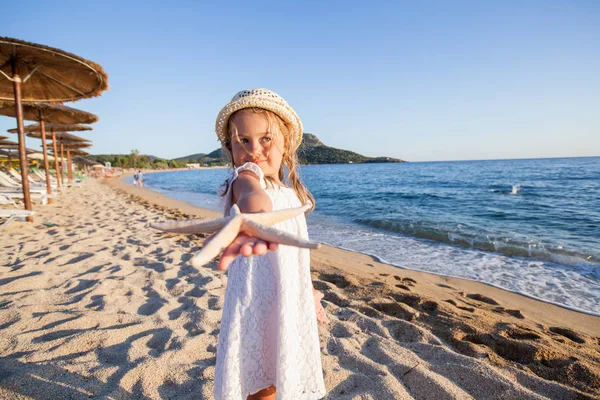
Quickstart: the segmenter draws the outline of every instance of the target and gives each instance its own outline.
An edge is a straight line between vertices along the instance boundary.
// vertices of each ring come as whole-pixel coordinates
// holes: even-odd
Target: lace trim
[[[217,192],[222,197],[221,204],[225,216],[230,215],[230,211],[232,206],[232,192],[231,188],[233,183],[238,177],[240,172],[245,171],[249,171],[253,173],[258,177],[260,184],[263,189],[267,188],[263,172],[257,164],[248,162],[241,166],[234,169],[231,175],[224,184],[220,186]]]

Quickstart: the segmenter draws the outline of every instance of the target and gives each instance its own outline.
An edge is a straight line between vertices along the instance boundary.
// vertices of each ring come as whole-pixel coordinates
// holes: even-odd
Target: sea
[[[402,268],[477,281],[571,309],[600,316],[600,157],[570,158],[368,164],[313,165],[300,167],[301,178],[316,199],[316,210],[307,217],[310,238],[322,243],[371,255],[381,261]],[[145,187],[203,208],[220,209],[220,200],[215,191],[231,172],[227,169],[206,169],[145,174]]]

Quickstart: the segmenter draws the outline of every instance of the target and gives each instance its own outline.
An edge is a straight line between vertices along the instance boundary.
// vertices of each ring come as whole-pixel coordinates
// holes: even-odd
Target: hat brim
[[[285,103],[270,99],[253,97],[245,97],[228,103],[219,113],[216,122],[215,129],[218,139],[224,147],[228,139],[228,123],[232,114],[240,110],[250,108],[261,108],[273,112],[279,116],[282,120],[290,125],[290,133],[295,139],[295,146],[294,150],[299,146],[302,140],[303,129],[301,121],[299,117],[291,107]]]

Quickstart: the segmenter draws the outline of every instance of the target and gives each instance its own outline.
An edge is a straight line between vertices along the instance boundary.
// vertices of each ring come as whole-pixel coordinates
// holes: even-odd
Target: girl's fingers
[[[268,250],[267,243],[261,240],[258,240],[254,246],[254,254],[257,255],[261,256],[266,254]]]
[[[243,244],[240,250],[240,255],[241,253],[244,257],[248,257],[252,255],[253,253],[253,251],[254,241],[253,241]]]
[[[262,256],[266,254],[269,250],[274,251],[278,249],[278,243],[265,242],[265,241],[252,237],[244,235],[239,235],[224,251],[221,256],[219,263],[219,270],[226,270],[239,254],[248,257],[254,255]]]
[[[226,270],[229,266],[237,257],[240,252],[241,248],[246,242],[249,237],[244,235],[239,235],[224,251],[221,256],[219,263],[219,270]]]

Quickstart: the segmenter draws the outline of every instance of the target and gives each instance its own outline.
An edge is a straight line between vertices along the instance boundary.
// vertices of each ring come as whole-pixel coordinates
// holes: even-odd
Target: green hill
[[[302,143],[298,151],[299,160],[301,164],[336,164],[359,163],[376,163],[405,162],[402,160],[387,157],[367,157],[351,151],[338,149],[324,145],[314,134],[304,133]],[[204,164],[209,165],[225,165],[228,161],[227,156],[222,153],[222,149],[218,149],[208,154],[204,154],[200,153],[174,159],[175,161]]]
[[[188,163],[192,163],[197,161],[194,160],[198,160],[207,155],[204,153],[198,153],[187,156],[173,159],[175,161],[183,162]]]

